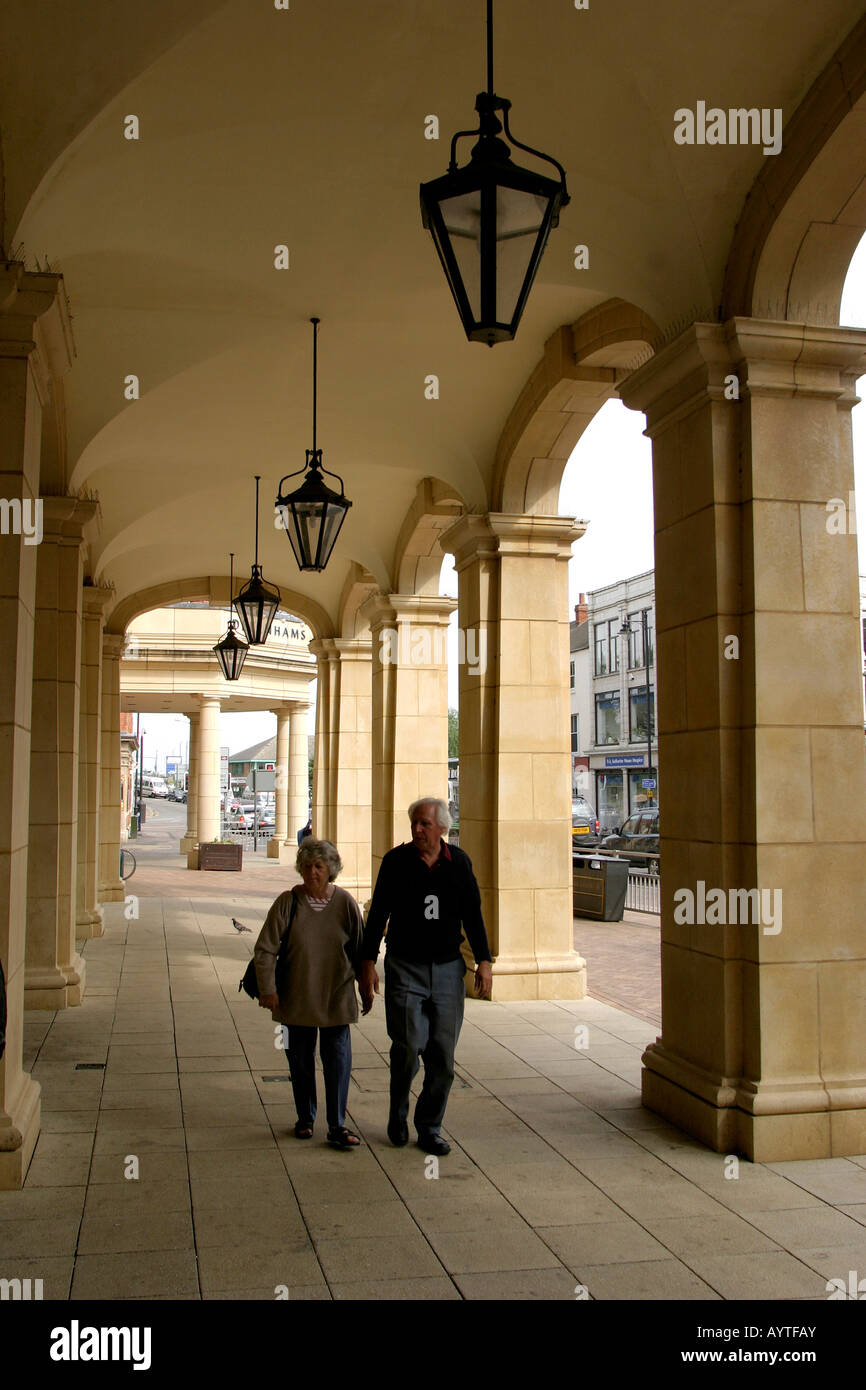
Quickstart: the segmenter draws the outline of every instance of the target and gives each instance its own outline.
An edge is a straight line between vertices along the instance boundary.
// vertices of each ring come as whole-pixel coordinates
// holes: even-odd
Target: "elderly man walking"
[[[478,996],[490,1000],[492,989],[492,960],[481,912],[479,889],[468,855],[442,838],[452,823],[445,801],[425,797],[409,806],[412,840],[387,852],[381,863],[362,941],[359,988],[366,1013],[379,987],[375,964],[386,923],[388,927],[385,967],[386,1024],[391,1040],[389,1138],[398,1148],[408,1143],[409,1088],[423,1058],[425,1079],[413,1114],[418,1144],[425,1152],[444,1157],[451,1149],[439,1132],[454,1075],[454,1053],[463,1018],[465,965],[460,948],[464,930],[476,962],[475,985]]]

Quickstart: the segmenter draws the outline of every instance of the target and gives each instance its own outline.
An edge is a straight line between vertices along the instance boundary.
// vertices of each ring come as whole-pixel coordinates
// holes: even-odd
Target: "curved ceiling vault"
[[[6,190],[6,242],[63,270],[78,354],[64,384],[70,481],[99,495],[102,516],[90,535],[92,574],[116,587],[119,606],[142,589],[224,574],[230,549],[244,577],[252,557],[253,474],[263,475],[261,559],[267,577],[318,606],[334,633],[344,630],[345,595],[399,582],[429,585],[435,524],[412,533],[421,481],[434,478],[446,506],[550,509],[553,482],[531,462],[505,482],[501,438],[549,339],[614,300],[634,306],[663,335],[696,317],[717,317],[734,226],[766,157],[757,146],[693,147],[674,143],[674,111],[697,102],[794,110],[866,8],[866,0],[822,0],[790,21],[788,0],[737,0],[715,7],[675,0],[575,9],[556,0],[497,0],[497,89],[511,98],[514,133],[563,161],[572,199],[553,234],[516,341],[491,350],[465,341],[418,208],[418,183],[445,171],[450,133],[469,124],[483,69],[483,5],[415,0],[323,0],[282,10],[241,0],[154,0],[142,11],[97,0],[84,7],[8,0],[0,34],[7,38],[0,87]],[[310,315],[320,315],[319,440],[327,467],[342,475],[353,505],[325,575],[300,575],[266,513],[280,476],[301,467],[310,442]],[[621,361],[607,358],[585,348],[575,384],[609,386]],[[425,140],[425,117],[437,115],[442,139]],[[124,139],[124,117],[138,116],[139,139]],[[275,269],[274,247],[289,247],[289,269]],[[140,399],[125,399],[124,383],[135,375]],[[577,245],[588,247],[588,268],[574,265]]]

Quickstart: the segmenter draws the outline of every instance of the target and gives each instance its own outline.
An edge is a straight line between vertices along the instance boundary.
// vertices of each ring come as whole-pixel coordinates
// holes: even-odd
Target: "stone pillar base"
[[[99,890],[99,902],[120,902],[124,901],[126,893],[125,886],[122,880],[118,877],[116,881],[109,883],[100,883]]]
[[[267,858],[277,859],[281,865],[287,865],[293,867],[297,856],[298,846],[296,842],[285,841],[272,837],[267,843]]]
[[[101,909],[83,910],[76,920],[76,938],[81,939],[91,939],[100,937],[104,935],[104,917]]]
[[[26,968],[24,983],[24,1010],[59,1010],[80,1005],[85,991],[86,963],[77,953],[66,967]]]
[[[188,870],[199,870],[199,851],[197,843],[187,852],[187,866]]]
[[[21,1093],[8,1118],[8,1123],[0,1125],[0,1190],[18,1190],[22,1188],[40,1131],[41,1109],[41,1086],[27,1075]]]
[[[676,1061],[655,1043],[643,1054],[642,1103],[718,1152],[742,1154],[752,1162],[763,1163],[859,1155],[866,1151],[866,1108],[829,1109],[826,1088],[806,1085],[777,1094],[778,1113],[766,1113],[775,1103],[769,1094],[746,1093],[727,1086],[718,1089],[720,1105],[695,1093],[687,1084],[690,1078],[679,1068],[681,1075],[661,1074],[678,1071]],[[697,1089],[705,1089],[699,1076],[691,1079]],[[762,1107],[764,1113],[755,1113],[749,1106]]]
[[[188,855],[196,846],[198,842],[195,836],[189,835],[184,835],[180,841],[179,852],[182,855]]]
[[[572,957],[558,957],[541,960],[525,958],[496,959],[493,965],[493,1000],[503,1002],[525,1000],[583,999],[586,995],[587,977],[585,960],[575,953]],[[474,998],[474,962],[470,959],[467,963],[466,987],[467,997]]]

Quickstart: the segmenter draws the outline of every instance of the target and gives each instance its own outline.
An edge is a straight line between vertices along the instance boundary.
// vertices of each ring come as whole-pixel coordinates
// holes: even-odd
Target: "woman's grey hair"
[[[329,881],[333,882],[343,867],[338,851],[332,842],[322,839],[315,839],[311,837],[306,837],[299,848],[296,859],[296,871],[303,874],[303,869],[318,861],[322,862],[327,866]]]
[[[441,830],[446,833],[451,829],[452,820],[447,803],[439,798],[426,796],[416,800],[409,806],[408,813],[411,823],[418,808],[425,805],[431,805],[434,809],[434,816]]]

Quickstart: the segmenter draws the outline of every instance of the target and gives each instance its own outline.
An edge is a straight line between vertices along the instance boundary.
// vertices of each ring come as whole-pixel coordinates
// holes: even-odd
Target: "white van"
[[[141,781],[142,793],[143,797],[159,797],[166,798],[168,795],[168,787],[164,777],[157,775],[150,775],[144,774]]]

